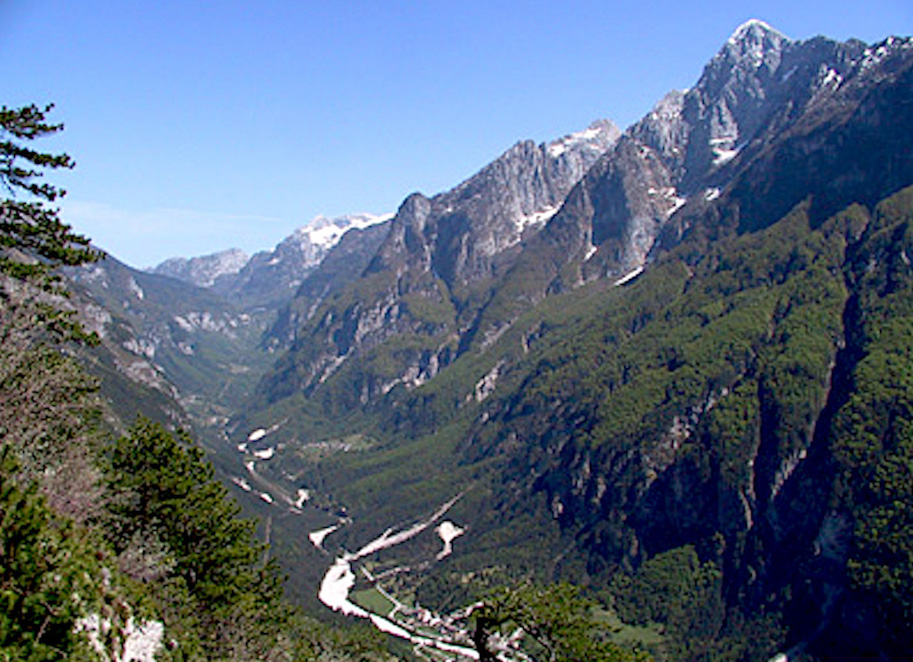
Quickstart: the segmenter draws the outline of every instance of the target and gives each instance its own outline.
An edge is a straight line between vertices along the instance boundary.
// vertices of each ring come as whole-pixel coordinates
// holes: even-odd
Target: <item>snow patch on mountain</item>
[[[516,228],[518,233],[521,233],[529,227],[535,227],[543,225],[558,212],[561,206],[555,205],[550,205],[539,211],[529,214],[521,216],[515,219]]]
[[[644,266],[640,266],[614,281],[613,286],[620,286],[638,277],[644,270]]]
[[[604,137],[607,132],[612,133],[609,129],[609,123],[601,121],[592,124],[586,129],[562,137],[547,144],[547,151],[549,156],[553,158],[557,158],[561,156],[566,152],[575,148],[586,147]]]
[[[452,544],[453,540],[465,533],[464,529],[455,525],[450,520],[446,520],[439,524],[435,529],[443,543],[443,549],[437,554],[436,559],[441,560],[451,554],[453,549]]]
[[[730,45],[737,45],[746,39],[766,32],[773,33],[785,38],[784,35],[764,21],[759,19],[752,18],[746,21],[738,27],[729,38],[727,42]]]
[[[715,146],[712,148],[713,152],[713,165],[717,167],[724,165],[734,159],[739,153],[741,149],[741,146],[737,146],[733,148],[727,148],[719,146]]]
[[[365,213],[329,218],[319,215],[306,225],[297,229],[292,237],[301,240],[306,240],[312,245],[317,246],[326,251],[335,246],[346,232],[351,229],[363,229],[391,219],[393,214],[386,214],[378,215]]]
[[[128,288],[134,295],[138,300],[144,300],[145,294],[143,290],[132,276],[127,281]]]

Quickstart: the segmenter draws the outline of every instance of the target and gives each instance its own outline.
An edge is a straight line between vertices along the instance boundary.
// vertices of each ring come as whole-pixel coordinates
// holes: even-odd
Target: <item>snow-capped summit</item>
[[[715,59],[716,61],[723,60],[730,66],[745,66],[756,69],[766,64],[768,69],[773,70],[779,66],[781,53],[785,47],[792,43],[792,40],[763,21],[756,19],[751,19],[738,27],[729,38]]]
[[[546,148],[549,156],[556,159],[566,153],[569,149],[580,148],[590,149],[600,154],[605,151],[617,140],[621,133],[617,126],[609,120],[603,119],[592,122],[586,129],[565,136],[547,143]]]
[[[330,218],[319,215],[284,239],[271,250],[261,251],[249,257],[237,248],[204,257],[170,259],[150,270],[155,273],[171,276],[231,297],[263,302],[283,298],[300,285],[308,273],[316,267],[349,230],[362,230],[389,220],[393,214],[360,213]]]
[[[317,267],[328,253],[349,230],[362,230],[390,219],[392,214],[380,215],[362,213],[330,218],[321,215],[297,229],[270,251],[263,251],[254,255],[239,273],[237,278],[221,283],[236,295],[263,301],[283,298],[300,285],[308,274]]]
[[[288,240],[308,241],[312,246],[319,247],[325,252],[334,246],[348,230],[355,228],[362,229],[390,219],[394,215],[390,214],[377,215],[366,213],[360,213],[331,218],[319,215],[306,225],[298,228]]]
[[[752,18],[737,27],[727,41],[727,45],[735,45],[747,39],[751,38],[755,39],[770,34],[778,35],[782,38],[787,38],[782,33],[771,26],[763,20]]]

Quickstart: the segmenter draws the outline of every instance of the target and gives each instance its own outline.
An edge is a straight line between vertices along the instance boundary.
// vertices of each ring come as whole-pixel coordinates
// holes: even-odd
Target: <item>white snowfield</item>
[[[414,537],[426,529],[441,517],[460,499],[462,495],[458,495],[446,503],[427,520],[417,523],[408,529],[397,533],[393,533],[393,529],[388,529],[378,538],[368,543],[352,556],[352,560],[356,560],[379,551],[399,544]]]
[[[323,543],[327,536],[336,531],[339,527],[339,525],[335,525],[312,532],[308,535],[309,539],[314,546],[319,549],[323,549]]]
[[[640,266],[618,279],[612,284],[615,286],[619,286],[624,284],[632,280],[638,276],[644,271],[644,267]]]
[[[292,503],[296,508],[300,509],[304,507],[304,503],[310,499],[310,494],[309,490],[303,488],[299,488],[296,493],[297,499]]]
[[[363,229],[376,224],[381,223],[393,218],[394,214],[390,213],[380,215],[361,213],[330,219],[323,216],[316,216],[311,222],[297,230],[296,234],[307,238],[310,243],[328,250],[341,240],[342,236],[350,229]]]
[[[349,593],[354,586],[356,577],[352,571],[349,557],[344,556],[337,559],[324,576],[318,594],[318,599],[328,607],[345,615],[349,615],[366,618],[370,615],[367,611],[348,600]]]

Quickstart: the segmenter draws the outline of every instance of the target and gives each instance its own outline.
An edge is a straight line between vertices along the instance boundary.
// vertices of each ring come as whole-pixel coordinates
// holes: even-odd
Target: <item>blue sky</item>
[[[584,128],[595,119],[608,116],[623,128],[645,114],[667,90],[692,86],[705,64],[737,26],[749,18],[761,18],[795,40],[822,34],[845,40],[853,35],[871,43],[890,34],[913,35],[913,4],[909,0],[717,2],[554,0],[392,0],[248,1],[0,0],[0,105],[56,102],[53,119],[66,123],[66,132],[39,146],[67,152],[78,162],[75,171],[52,176],[70,192],[64,203],[64,218],[115,256],[135,266],[150,266],[172,255],[199,255],[235,246],[251,252],[268,248],[317,215],[392,211],[413,190],[431,194],[453,187],[520,139],[548,140]]]

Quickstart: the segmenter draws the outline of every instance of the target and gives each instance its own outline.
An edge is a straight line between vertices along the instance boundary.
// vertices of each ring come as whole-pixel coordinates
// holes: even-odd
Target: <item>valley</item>
[[[599,642],[636,649],[658,660],[900,659],[910,638],[911,522],[907,509],[913,468],[913,268],[913,38],[890,37],[877,44],[827,39],[792,40],[759,20],[739,26],[688,90],[669,92],[646,116],[623,131],[606,119],[550,142],[520,141],[459,185],[431,196],[414,192],[391,214],[320,218],[253,258],[234,251],[135,270],[111,258],[67,271],[76,312],[102,341],[80,353],[90,372],[101,378],[110,426],[125,429],[137,414],[193,433],[217,471],[285,572],[287,595],[314,613],[339,612],[408,642],[422,660],[480,659],[470,611],[503,587],[574,584],[599,608]],[[506,662],[536,659],[536,641],[506,632],[507,617],[487,643]]]

